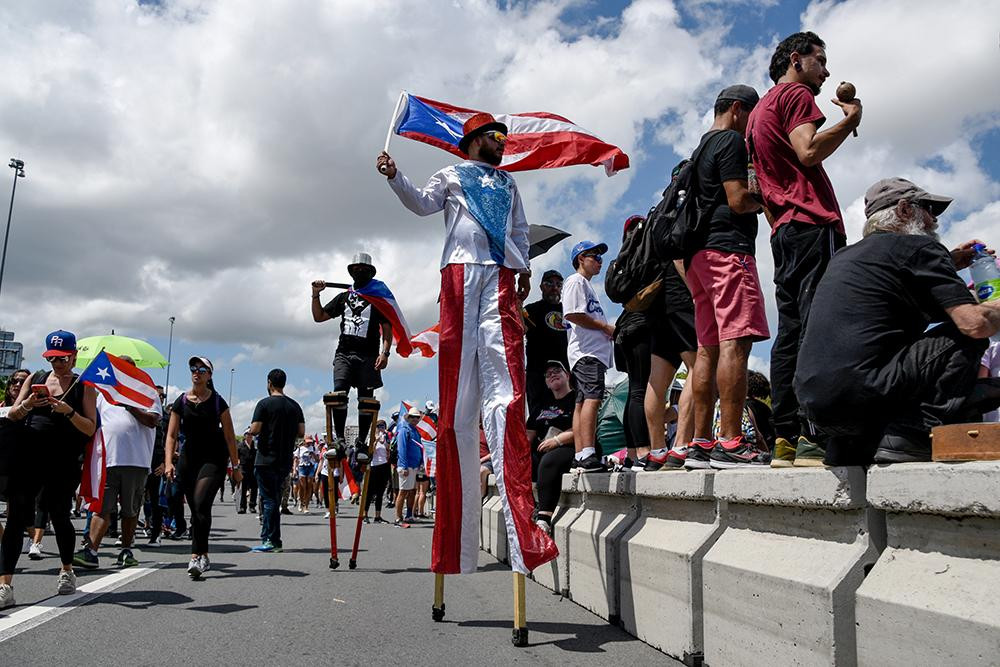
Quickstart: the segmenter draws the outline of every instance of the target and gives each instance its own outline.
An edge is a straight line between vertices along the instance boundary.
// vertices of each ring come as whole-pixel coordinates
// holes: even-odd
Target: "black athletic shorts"
[[[335,354],[334,363],[334,378],[335,390],[342,391],[350,387],[361,389],[375,389],[383,386],[381,372],[374,367],[378,355],[368,356],[339,351]]]
[[[582,403],[586,400],[601,400],[604,394],[607,366],[595,357],[589,356],[584,356],[573,365],[573,374],[577,387],[576,403]]]
[[[659,315],[655,319],[651,318],[648,324],[650,331],[650,352],[659,357],[666,360],[677,369],[682,362],[680,354],[687,351],[696,351],[698,346],[693,310],[679,310],[674,312]]]

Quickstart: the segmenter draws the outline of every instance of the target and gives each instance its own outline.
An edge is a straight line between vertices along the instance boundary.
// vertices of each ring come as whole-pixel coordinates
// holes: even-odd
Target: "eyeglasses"
[[[507,140],[507,135],[501,132],[495,130],[483,132],[483,136],[490,138],[499,143],[505,143]]]
[[[554,378],[561,377],[564,371],[558,369],[555,369],[544,372],[544,376],[546,379],[550,378]]]
[[[202,366],[190,366],[190,373],[198,373],[205,374],[210,372],[209,368]]]
[[[587,257],[593,259],[598,262],[601,263],[603,262],[603,255],[599,254],[583,254],[583,257]]]
[[[47,359],[50,364],[59,363],[65,363],[69,361],[70,357],[68,356],[59,356],[55,357],[51,357]]]

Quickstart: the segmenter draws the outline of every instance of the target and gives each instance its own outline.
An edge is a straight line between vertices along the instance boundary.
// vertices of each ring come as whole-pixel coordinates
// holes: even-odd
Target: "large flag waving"
[[[506,149],[500,168],[511,172],[584,164],[604,166],[609,176],[629,167],[629,158],[620,148],[602,141],[592,133],[561,116],[546,112],[529,112],[510,114],[492,114],[497,121],[505,124],[508,129]],[[464,158],[465,154],[458,148],[464,122],[480,111],[460,107],[403,92],[391,125],[391,131],[401,136],[432,145]]]
[[[428,414],[423,414],[420,420],[416,425],[417,431],[423,441],[436,441],[437,431],[437,426]],[[404,420],[407,413],[414,405],[405,401],[401,401],[399,413],[400,420]]]
[[[352,290],[369,302],[383,315],[387,318],[392,326],[392,331],[397,353],[402,357],[408,357],[412,352],[412,347],[410,342],[411,334],[402,312],[392,293],[384,283],[376,279],[372,279],[363,287]]]
[[[432,357],[436,355],[439,345],[439,322],[431,327],[417,334],[410,339],[411,346],[420,352],[423,357]]]

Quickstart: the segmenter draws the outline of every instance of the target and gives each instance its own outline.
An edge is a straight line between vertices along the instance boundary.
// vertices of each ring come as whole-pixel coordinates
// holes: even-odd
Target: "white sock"
[[[575,453],[575,460],[581,461],[590,456],[596,455],[596,451],[595,447],[585,447],[579,452]]]

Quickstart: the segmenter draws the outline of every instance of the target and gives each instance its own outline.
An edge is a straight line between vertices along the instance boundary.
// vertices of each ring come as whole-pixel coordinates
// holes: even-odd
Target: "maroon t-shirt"
[[[814,123],[818,128],[827,120],[816,104],[812,91],[807,85],[799,83],[783,83],[772,87],[750,113],[747,130],[747,143],[764,202],[773,217],[772,234],[781,225],[791,221],[821,225],[835,225],[840,235],[845,235],[842,215],[831,182],[821,164],[809,167],[800,163],[788,135],[797,127],[806,123]]]

